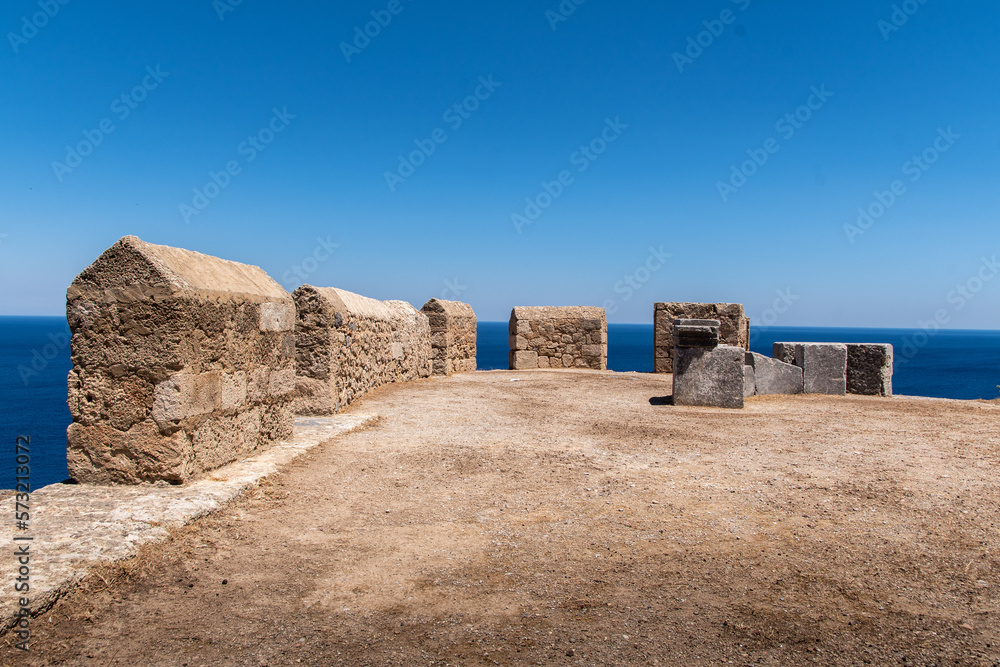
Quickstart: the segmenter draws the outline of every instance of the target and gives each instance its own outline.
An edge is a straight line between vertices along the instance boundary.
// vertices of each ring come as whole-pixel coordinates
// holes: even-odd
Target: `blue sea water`
[[[65,457],[66,431],[71,419],[66,404],[66,378],[70,367],[68,330],[64,317],[0,317],[0,488],[14,488],[16,438],[20,435],[31,436],[31,475],[33,488],[64,480],[68,476]],[[1000,381],[1000,331],[969,331],[947,330],[927,332],[893,329],[753,327],[751,349],[770,357],[773,341],[854,342],[892,343],[895,347],[894,390],[896,394],[962,399],[997,398]],[[617,371],[652,372],[653,326],[641,324],[609,324],[609,369]],[[479,322],[477,366],[482,370],[507,369],[507,322]]]

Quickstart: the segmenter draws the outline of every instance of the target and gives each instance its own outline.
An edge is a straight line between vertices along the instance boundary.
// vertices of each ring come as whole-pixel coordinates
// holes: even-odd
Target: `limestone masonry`
[[[298,414],[324,415],[335,413],[368,391],[385,384],[430,376],[432,355],[431,330],[427,316],[404,301],[380,301],[335,288],[302,285],[293,294],[296,312],[295,334],[296,376],[295,407]]]
[[[586,368],[607,370],[607,322],[605,309],[597,307],[515,307],[512,311],[509,322],[509,369],[516,370],[543,368]]]
[[[674,321],[678,319],[711,320],[719,320],[719,343],[749,350],[749,320],[745,315],[743,305],[733,303],[714,303],[659,302],[654,304],[654,373],[673,373],[673,352],[674,348],[673,331]]]
[[[709,319],[676,319],[673,324],[673,405],[733,408],[743,408],[746,383],[745,350],[739,347],[720,344],[720,321]]]
[[[477,319],[471,305],[462,302],[442,300],[434,298],[425,303],[421,310],[427,317],[430,325],[432,352],[432,370],[435,375],[450,375],[454,373],[475,371],[477,366]]]
[[[79,482],[131,484],[161,480],[179,484],[197,474],[227,464],[292,433],[291,395],[295,384],[294,353],[295,306],[289,294],[260,268],[181,249],[147,243],[128,235],[113,245],[75,279],[67,291],[67,318],[72,333],[71,346],[72,369],[68,378],[68,404],[73,421],[68,430],[68,464],[70,475]]]
[[[853,394],[883,396],[892,396],[893,354],[893,346],[888,344],[847,344],[847,373],[846,378],[847,392]]]

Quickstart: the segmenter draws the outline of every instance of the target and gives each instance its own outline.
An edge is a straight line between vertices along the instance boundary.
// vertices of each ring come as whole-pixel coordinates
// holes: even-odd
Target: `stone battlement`
[[[539,368],[585,368],[607,370],[607,323],[605,309],[597,307],[516,307],[512,310],[509,322],[509,369],[516,370]]]

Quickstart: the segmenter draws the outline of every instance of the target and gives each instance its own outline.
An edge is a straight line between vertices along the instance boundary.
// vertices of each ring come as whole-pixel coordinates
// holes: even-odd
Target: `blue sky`
[[[265,3],[258,0],[200,0],[141,7],[143,3],[9,0],[0,11],[3,140],[0,156],[0,314],[62,314],[67,284],[103,250],[125,234],[261,266],[290,290],[304,281],[419,305],[434,295],[471,302],[482,320],[505,320],[514,305],[607,305],[611,322],[650,322],[653,301],[741,301],[756,324],[914,327],[944,311],[948,327],[1000,329],[1000,276],[991,259],[1000,253],[1000,122],[1000,5],[990,0],[808,3],[719,0],[691,3],[532,0],[510,4],[417,0]]]

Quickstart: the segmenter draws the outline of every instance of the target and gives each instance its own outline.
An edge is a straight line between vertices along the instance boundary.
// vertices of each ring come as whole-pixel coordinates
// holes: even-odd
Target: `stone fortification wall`
[[[460,372],[476,371],[477,335],[477,319],[471,305],[462,302],[434,299],[428,301],[421,310],[427,317],[431,328],[432,362],[432,370],[435,375],[449,375]]]
[[[335,288],[304,285],[293,292],[296,310],[295,338],[296,342],[296,413],[318,415],[335,413],[368,391],[385,384],[429,376],[431,372],[431,332],[428,317],[404,301],[380,301]]]
[[[602,370],[607,369],[607,323],[605,309],[597,307],[514,307],[509,322],[509,368],[513,370],[540,368],[588,368]]]
[[[672,373],[674,344],[673,333],[674,321],[678,319],[719,320],[719,344],[749,349],[749,321],[741,304],[725,303],[714,303],[659,302],[654,304],[654,373]]]
[[[294,305],[289,294],[259,268],[180,249],[147,243],[127,235],[106,251],[75,279],[67,291],[67,318],[72,333],[71,346],[72,369],[68,378],[68,404],[73,421],[68,430],[68,463],[70,475],[79,482],[132,484],[162,480],[179,484],[200,473],[231,462],[292,433],[293,416],[290,399],[294,386]]]

